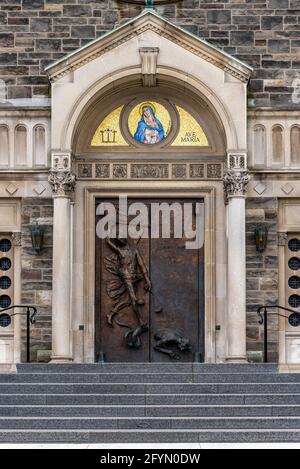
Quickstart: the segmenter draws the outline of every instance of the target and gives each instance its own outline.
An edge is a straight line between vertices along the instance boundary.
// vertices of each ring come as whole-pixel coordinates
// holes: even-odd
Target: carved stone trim
[[[131,167],[131,178],[136,179],[165,179],[169,177],[169,169],[168,164],[147,164],[149,165],[141,164],[133,164]]]
[[[125,164],[114,164],[113,167],[113,178],[119,179],[123,179],[127,178],[128,170],[127,165]]]
[[[175,25],[158,17],[154,15],[145,21],[145,16],[134,20],[142,22],[141,26],[136,28],[132,27],[132,23],[127,24],[107,35],[107,37],[100,39],[84,50],[79,50],[77,54],[73,54],[72,58],[68,57],[53,65],[47,69],[51,81],[54,82],[58,80],[88,63],[145,32],[150,30],[167,39],[197,56],[211,63],[242,82],[247,83],[252,72],[250,68],[243,64],[235,61],[233,57],[228,57],[222,52],[197,38],[190,35],[185,39],[185,34]],[[122,27],[124,33],[122,36]]]
[[[67,152],[52,152],[51,159],[51,165],[53,169],[58,170],[67,171],[65,170],[70,170],[72,161],[72,158],[71,153]]]
[[[222,180],[223,174],[223,164],[218,162],[214,163],[198,162],[194,161],[184,162],[173,161],[163,163],[157,163],[153,161],[148,161],[141,163],[134,162],[126,163],[124,161],[105,163],[97,163],[90,161],[83,163],[77,161],[76,168],[77,180],[122,179],[143,179],[164,180],[168,179],[175,180]]]
[[[277,234],[278,242],[278,246],[284,246],[282,247],[286,246],[287,242],[288,235],[286,234],[288,233],[282,232],[278,232]]]
[[[224,175],[223,182],[224,180],[224,190],[227,197],[244,196],[246,193],[247,186],[250,180],[250,177],[248,171],[240,171],[228,170]]]
[[[78,164],[78,177],[81,178],[92,178],[93,167],[92,164]]]
[[[20,247],[22,243],[22,236],[21,232],[13,232],[11,236],[13,246],[16,247]]]
[[[227,165],[228,169],[233,170],[239,170],[243,171],[247,170],[247,153],[241,152],[229,152],[227,155]]]
[[[95,174],[96,178],[102,178],[100,179],[107,178],[107,180],[110,176],[110,165],[105,163],[103,164],[96,164],[96,169]]]
[[[191,179],[204,179],[205,175],[205,168],[204,164],[191,164],[190,167],[190,171],[189,175]]]
[[[49,172],[48,180],[53,192],[53,197],[71,197],[74,192],[75,188],[76,180],[75,175],[69,170],[57,170],[53,168]]]
[[[172,167],[172,178],[177,179],[183,179],[187,178],[187,165],[185,164],[173,164]]]
[[[143,86],[148,87],[155,87],[157,82],[156,78],[157,72],[157,59],[159,51],[159,48],[155,47],[144,47],[139,49],[140,54],[141,58],[141,69],[143,82]]]

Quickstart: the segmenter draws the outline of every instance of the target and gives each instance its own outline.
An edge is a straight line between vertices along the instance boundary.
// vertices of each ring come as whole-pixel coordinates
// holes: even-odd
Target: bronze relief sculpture
[[[107,237],[106,242],[113,252],[104,258],[104,264],[107,271],[113,275],[113,278],[106,283],[106,290],[113,303],[112,307],[106,317],[108,326],[111,327],[117,326],[128,329],[124,335],[126,345],[130,348],[134,349],[138,349],[142,346],[141,335],[149,331],[149,326],[143,319],[142,312],[142,308],[145,304],[145,298],[138,295],[138,285],[142,280],[145,283],[144,288],[146,292],[152,293],[152,286],[147,267],[144,259],[138,247],[139,239],[136,243],[133,239],[125,238],[113,238]],[[191,345],[189,339],[185,338],[179,331],[171,329],[164,329],[156,332],[153,335],[155,343],[153,347],[155,351],[159,352],[166,355],[171,359],[177,360],[180,359],[180,352],[191,352]],[[125,323],[119,318],[119,312],[128,307],[130,307],[137,325],[133,326]],[[163,308],[160,306],[153,311],[157,314],[163,313]]]
[[[167,355],[171,358],[177,360],[181,359],[179,352],[191,352],[192,348],[189,339],[185,338],[179,331],[169,329],[165,329],[154,334],[154,339],[157,341],[153,349],[157,351]],[[176,351],[172,349],[175,347]]]
[[[148,324],[144,323],[141,312],[141,308],[145,303],[144,298],[138,298],[136,291],[137,284],[143,279],[145,282],[145,290],[150,292],[152,287],[147,268],[144,260],[138,248],[138,241],[137,244],[127,238],[120,238],[112,239],[108,237],[106,241],[109,247],[113,250],[113,254],[105,258],[104,263],[107,270],[116,277],[107,284],[107,292],[109,296],[113,301],[113,306],[107,317],[108,326],[113,327],[114,323],[121,327],[129,329],[125,335],[126,342],[129,347],[138,349],[141,345],[141,341],[140,336],[149,330]],[[117,317],[120,311],[129,306],[131,306],[138,323],[138,327],[134,328],[126,324],[121,323]]]

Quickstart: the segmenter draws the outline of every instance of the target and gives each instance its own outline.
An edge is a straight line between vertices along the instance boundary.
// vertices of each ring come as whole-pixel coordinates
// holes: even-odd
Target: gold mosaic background
[[[178,134],[171,146],[198,147],[209,147],[209,142],[202,128],[193,116],[181,107],[176,106],[180,120],[180,129]],[[93,137],[91,144],[92,147],[111,146],[130,146],[123,137],[120,128],[120,118],[124,106],[120,106],[109,114],[102,122],[97,129]],[[153,105],[156,111],[156,117],[160,120],[164,127],[166,136],[168,135],[171,129],[171,118],[169,112],[164,106],[157,102],[152,101],[148,103]],[[139,103],[131,112],[128,119],[128,128],[132,136],[135,134],[139,120],[141,119],[140,110],[143,103]]]
[[[128,146],[128,144],[121,134],[120,127],[120,119],[121,113],[124,107],[125,106],[120,106],[120,107],[111,112],[102,122],[97,129],[93,137],[91,144],[92,147],[97,146],[95,147],[106,146]],[[115,133],[114,135],[110,133],[109,138],[109,142],[107,141],[108,137],[107,132],[106,134],[107,129]],[[105,132],[104,133],[104,141],[102,141],[102,135],[101,131]]]
[[[202,128],[191,114],[190,114],[182,108],[178,106],[176,106],[180,119],[180,129],[178,134],[176,138],[172,144],[172,146],[196,146],[204,147],[209,146],[207,138]]]

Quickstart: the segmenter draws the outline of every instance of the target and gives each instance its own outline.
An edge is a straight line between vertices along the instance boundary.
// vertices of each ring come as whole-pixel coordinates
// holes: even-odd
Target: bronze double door
[[[95,291],[95,345],[96,361],[100,357],[108,362],[168,362],[177,360],[183,362],[204,361],[204,246],[200,249],[186,249],[186,238],[173,238],[173,230],[171,225],[171,237],[153,239],[149,237],[138,240],[126,239],[100,238],[96,236],[95,256],[96,268]],[[143,202],[148,208],[148,218],[149,230],[152,222],[150,206],[152,202],[158,203],[165,202],[169,204],[180,203],[183,208],[183,203],[203,203],[203,200],[179,199],[131,199],[127,203]],[[109,199],[115,205],[118,212],[118,201]],[[104,200],[96,200],[96,209],[99,204]],[[102,217],[96,216],[96,224]],[[193,216],[195,223],[195,210]]]

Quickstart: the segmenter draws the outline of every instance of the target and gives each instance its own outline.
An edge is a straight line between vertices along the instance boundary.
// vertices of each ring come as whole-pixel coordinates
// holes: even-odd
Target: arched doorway
[[[182,83],[158,78],[158,86],[154,89],[142,87],[139,77],[132,77],[125,83],[115,83],[96,96],[83,113],[74,135],[74,150],[78,181],[94,197],[88,210],[93,210],[93,225],[96,231],[106,217],[109,203],[117,215],[116,232],[102,237],[95,235],[90,260],[94,265],[94,291],[88,286],[94,301],[94,353],[97,360],[133,362],[158,362],[176,359],[182,361],[204,361],[206,345],[206,325],[212,337],[215,321],[212,315],[215,292],[214,251],[212,244],[214,238],[212,213],[215,209],[215,191],[222,192],[222,180],[226,143],[224,131],[214,111],[202,96],[189,90]],[[119,196],[126,199],[127,225],[138,216],[140,237],[133,238],[127,231],[126,242],[120,239],[120,201]],[[203,237],[202,244],[192,249],[186,249],[185,215],[190,217],[193,231],[200,230]],[[164,234],[166,218],[170,221],[169,233]],[[181,233],[177,233],[179,218],[181,223]],[[141,221],[141,204],[145,210]],[[209,298],[211,303],[205,318]],[[87,273],[90,285],[92,275]],[[205,229],[208,246],[205,245]],[[203,219],[205,211],[208,222]]]
[[[47,68],[49,77],[53,83],[51,123],[52,167],[49,175],[54,198],[53,329],[53,361],[94,362],[96,329],[95,272],[96,201],[116,198],[122,193],[133,199],[190,199],[203,200],[204,214],[205,362],[223,361],[242,362],[246,360],[245,243],[245,188],[247,184],[247,125],[246,93],[251,70],[247,65],[177,27],[153,12],[147,11]],[[137,109],[138,120],[140,105],[144,102],[157,103],[166,109],[167,121],[160,115],[165,132],[163,140],[158,126],[146,145],[135,138],[139,122],[133,120],[134,126],[128,125],[132,110]],[[184,144],[194,140],[194,134],[180,135],[179,125],[182,111],[186,113],[200,126],[208,144],[192,146]],[[113,148],[96,138],[114,138],[114,130],[100,126],[104,120],[119,109],[120,134],[124,140]],[[227,153],[227,167],[224,179],[228,201],[228,218],[225,210],[223,186],[224,154]],[[91,143],[95,135],[96,146]],[[75,186],[75,197],[72,201]]]

